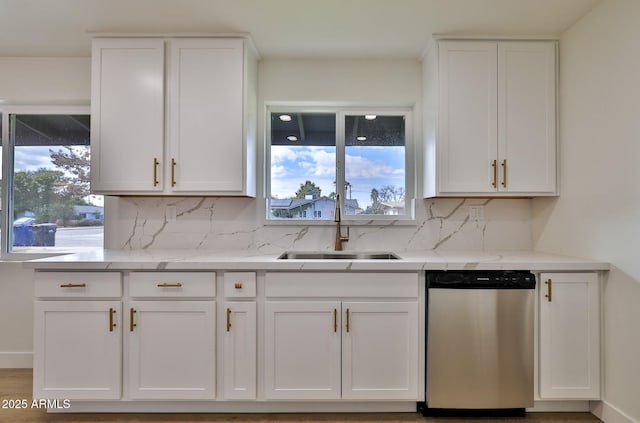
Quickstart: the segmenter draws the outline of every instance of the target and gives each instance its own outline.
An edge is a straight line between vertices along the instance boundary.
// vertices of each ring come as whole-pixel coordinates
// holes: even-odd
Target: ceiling
[[[489,36],[553,36],[561,34],[602,0],[0,0],[0,56],[89,57],[91,33],[251,33],[262,58],[388,58],[413,59],[419,57],[433,34]]]

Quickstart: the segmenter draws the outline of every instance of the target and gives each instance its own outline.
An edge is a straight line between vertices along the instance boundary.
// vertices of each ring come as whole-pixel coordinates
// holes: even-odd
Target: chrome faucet
[[[336,224],[335,251],[343,251],[343,242],[349,241],[349,227],[347,227],[347,235],[342,237],[341,221],[340,196],[338,193],[336,196],[336,205],[334,217]]]

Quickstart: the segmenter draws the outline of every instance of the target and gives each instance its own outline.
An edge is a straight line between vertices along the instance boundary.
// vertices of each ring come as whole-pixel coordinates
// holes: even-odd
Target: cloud
[[[50,147],[33,147],[31,146],[27,147],[19,146],[14,148],[14,155],[15,171],[34,171],[42,168],[51,169],[55,168],[51,161],[49,150]]]
[[[350,155],[345,155],[346,165],[346,175],[348,179],[371,178],[383,178],[393,174],[393,175],[404,174],[404,169],[395,169],[390,165],[384,162],[377,160],[372,160],[368,158],[360,156]]]

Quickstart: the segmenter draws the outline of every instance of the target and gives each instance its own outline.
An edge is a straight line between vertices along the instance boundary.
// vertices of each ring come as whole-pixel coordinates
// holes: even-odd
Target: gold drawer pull
[[[175,173],[176,162],[174,158],[172,158],[171,161],[171,185],[173,188],[176,184]]]
[[[136,311],[134,308],[130,308],[130,332],[133,332],[135,327],[138,325],[134,322],[134,316],[135,318]]]
[[[226,331],[229,332],[230,332],[231,326],[231,314],[232,312],[230,308],[227,308],[226,311]]]
[[[545,294],[545,298],[547,298],[548,302],[552,302],[552,279],[548,279],[545,283],[547,286],[547,294]]]
[[[63,288],[82,288],[86,287],[86,284],[84,283],[75,284],[71,283],[66,283],[68,284],[61,284],[60,287]]]
[[[350,311],[347,307],[346,312],[346,332],[349,333],[350,331]]]
[[[236,282],[235,285],[235,289],[242,289],[243,286],[241,282]]]
[[[109,331],[112,332],[113,332],[115,326],[116,327],[117,326],[115,322],[114,321],[114,315],[116,312],[117,311],[112,308],[110,308],[109,311]]]
[[[505,189],[507,186],[507,160],[505,159],[502,164],[503,170],[503,178],[502,185]]]
[[[158,159],[154,157],[153,162],[153,185],[154,187],[158,186],[159,183],[158,178],[158,167],[159,163]]]
[[[173,287],[177,288],[182,287],[182,283],[178,283],[161,283],[157,284],[157,286],[162,288]]]
[[[493,177],[492,184],[493,188],[497,188],[497,161],[495,160],[493,160],[492,165],[491,165],[493,169]]]

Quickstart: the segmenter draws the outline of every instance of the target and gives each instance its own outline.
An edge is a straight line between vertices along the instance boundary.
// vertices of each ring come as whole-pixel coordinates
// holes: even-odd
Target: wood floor
[[[527,423],[577,423],[600,422],[597,418],[587,413],[528,413],[525,418],[469,418],[465,419],[449,418],[426,418],[416,413],[326,414],[57,414],[49,414],[44,410],[30,407],[26,409],[16,409],[0,408],[0,423],[16,423],[93,422],[123,422],[127,423],[150,422],[161,423],[168,422],[232,422],[237,423],[292,422],[355,422],[359,423],[390,422],[451,423],[474,422]],[[31,403],[32,369],[0,369],[0,400],[26,400]]]

